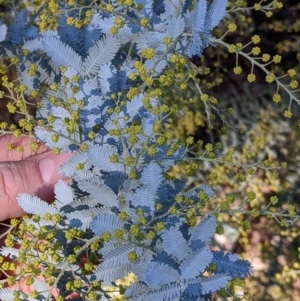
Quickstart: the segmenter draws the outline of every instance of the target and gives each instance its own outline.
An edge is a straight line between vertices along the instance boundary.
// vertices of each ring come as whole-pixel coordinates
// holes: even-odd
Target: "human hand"
[[[7,135],[0,136],[0,222],[8,219],[20,217],[26,213],[17,205],[17,197],[19,193],[24,192],[35,195],[48,202],[52,201],[54,197],[54,184],[60,179],[64,179],[58,172],[58,166],[70,158],[73,155],[66,153],[58,155],[54,155],[44,144],[40,144],[37,150],[33,152],[30,146],[31,140],[29,136],[24,136],[17,138],[12,135]],[[6,231],[10,228],[3,223],[0,227],[0,249],[4,244]],[[19,285],[23,291],[29,293],[33,290],[32,286],[25,285],[23,280]],[[14,148],[11,152],[6,149],[8,143],[14,144]],[[19,152],[15,149],[19,146],[23,146],[23,152]],[[0,278],[7,279],[7,275],[2,274],[0,270]],[[15,275],[15,271],[9,275]]]
[[[0,137],[0,222],[12,218],[16,218],[21,216],[25,213],[18,205],[16,200],[19,193],[24,192],[35,195],[46,201],[50,202],[53,198],[53,193],[54,185],[58,180],[64,178],[58,172],[57,167],[73,155],[66,153],[58,155],[54,155],[45,145],[41,144],[37,150],[33,152],[30,146],[30,137],[24,136],[17,138],[12,135],[7,134]],[[6,147],[8,143],[14,144],[14,150],[8,151]],[[19,152],[15,149],[19,146],[23,146],[23,152]]]

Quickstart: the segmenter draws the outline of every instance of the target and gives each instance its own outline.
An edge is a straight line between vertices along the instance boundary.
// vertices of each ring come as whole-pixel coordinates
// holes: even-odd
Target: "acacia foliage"
[[[167,171],[186,156],[186,148],[171,136],[161,137],[160,130],[164,127],[165,113],[160,110],[162,101],[150,83],[172,67],[172,60],[196,60],[210,43],[211,31],[224,17],[226,0],[216,0],[208,7],[206,0],[200,0],[193,6],[192,1],[174,0],[156,1],[136,0],[129,6],[121,5],[116,1],[109,1],[114,10],[94,9],[90,23],[79,28],[68,24],[68,20],[63,13],[59,19],[57,30],[40,31],[31,23],[26,10],[18,11],[11,25],[2,24],[0,50],[3,56],[18,57],[18,69],[21,83],[25,85],[27,94],[39,90],[42,83],[49,85],[38,105],[34,135],[55,152],[74,152],[74,156],[60,167],[62,175],[73,178],[71,187],[60,180],[55,186],[55,200],[53,205],[48,205],[38,198],[24,193],[19,195],[18,203],[28,213],[35,217],[26,221],[32,238],[44,232],[55,233],[51,236],[41,236],[56,245],[56,261],[46,249],[47,258],[39,262],[42,270],[48,270],[43,283],[34,274],[34,288],[38,294],[33,298],[21,290],[22,300],[36,300],[49,299],[53,289],[51,278],[55,278],[55,287],[59,288],[59,295],[64,298],[75,289],[82,300],[94,298],[104,300],[109,299],[106,288],[115,285],[115,281],[133,272],[137,281],[119,291],[128,300],[190,300],[208,300],[213,293],[224,287],[234,278],[245,278],[251,274],[251,264],[233,255],[210,249],[209,243],[215,232],[216,219],[208,214],[198,225],[192,211],[196,208],[201,209],[213,194],[213,189],[205,185],[185,191],[185,181],[167,178]],[[39,252],[33,248],[25,252],[3,247],[0,252],[4,255],[25,256],[28,265]],[[92,268],[80,265],[74,258],[79,258],[84,251],[97,260],[90,261]],[[0,298],[14,301],[14,292],[11,288],[0,289]],[[68,11],[68,16],[79,17],[79,10],[69,10],[63,2],[59,8]],[[33,64],[36,68],[34,75],[29,74]],[[88,285],[73,285],[79,280]],[[89,288],[95,280],[100,285]],[[19,281],[23,275],[17,275]]]

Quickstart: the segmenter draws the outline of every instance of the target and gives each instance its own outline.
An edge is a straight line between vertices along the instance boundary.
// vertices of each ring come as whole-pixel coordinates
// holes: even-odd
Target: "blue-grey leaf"
[[[179,229],[173,227],[168,230],[166,228],[163,232],[161,236],[163,240],[163,245],[164,251],[179,261],[181,261],[188,255],[187,248],[187,243]]]
[[[177,301],[181,300],[180,298],[180,294],[179,285],[176,283],[169,283],[167,284],[151,290],[142,300],[143,301],[156,301],[160,300],[167,301]]]
[[[52,215],[58,213],[57,209],[54,206],[47,203],[36,196],[30,195],[26,193],[20,193],[17,198],[18,205],[27,213],[40,215],[42,216],[48,213]]]
[[[7,288],[0,288],[0,300],[11,301],[15,300],[15,290],[14,290]]]
[[[183,280],[192,279],[197,277],[210,263],[213,257],[213,255],[208,246],[206,246],[192,253],[185,258],[181,264],[179,268],[180,268],[181,274],[180,278]]]
[[[146,283],[150,286],[162,285],[166,284],[170,282],[174,282],[179,278],[179,274],[178,271],[167,265],[163,263],[159,262],[151,262],[147,267],[145,271],[145,279]]]
[[[84,60],[83,65],[83,72],[88,75],[97,75],[99,71],[99,69],[102,64],[110,62],[115,56],[117,52],[119,49],[120,45],[119,41],[115,38],[109,37],[103,37],[92,47],[89,49],[87,58]]]
[[[216,220],[213,216],[207,216],[195,227],[191,230],[191,234],[188,245],[191,246],[194,241],[201,241],[205,243],[209,242],[215,234]]]
[[[225,274],[216,274],[218,275],[213,275],[209,277],[200,277],[200,282],[202,286],[202,293],[205,294],[209,294],[218,290],[221,288],[225,287],[229,280],[230,282],[231,278],[229,275]]]
[[[9,36],[11,43],[19,45],[22,45],[24,42],[25,36],[25,32],[27,16],[27,10],[23,9],[15,16],[15,17],[12,23],[9,27]]]
[[[164,3],[165,10],[166,14],[170,16],[171,17],[176,17],[182,13],[182,1],[180,0],[165,0]]]
[[[48,36],[44,38],[42,42],[44,51],[49,55],[56,66],[61,67],[61,66],[73,68],[78,74],[81,72],[81,68],[82,64],[81,57],[68,45],[59,40],[57,37],[53,36]]]
[[[155,192],[152,190],[148,188],[145,188],[141,187],[136,190],[132,198],[132,202],[131,203],[135,208],[139,208],[140,207],[144,209],[146,213],[150,213],[155,210],[154,209],[156,199]]]
[[[240,260],[236,254],[232,254],[226,253],[219,251],[215,251],[211,253],[213,254],[212,264],[213,262],[216,266],[215,274],[216,273],[224,273],[228,274],[233,278],[237,277],[240,278],[245,278],[251,275],[252,273],[251,264],[248,260]]]
[[[171,18],[171,19],[169,22],[167,31],[169,36],[174,39],[175,39],[181,35],[183,33],[185,26],[184,18],[183,18],[180,16],[176,18],[175,17]]]
[[[145,283],[139,282],[135,282],[137,283],[132,283],[127,289],[124,295],[129,298],[130,297],[139,296],[144,293],[145,293],[148,287]]]
[[[0,253],[3,257],[7,257],[14,260],[17,258],[18,258],[20,250],[15,248],[10,247],[6,247],[2,246],[0,249]]]
[[[124,172],[124,165],[120,163],[112,163],[109,158],[113,155],[118,155],[117,150],[116,148],[106,145],[100,146],[102,145],[96,144],[94,146],[90,147],[87,153],[88,158],[92,164],[101,170],[108,171],[119,171]]]
[[[127,243],[123,243],[118,245],[113,249],[108,252],[103,253],[103,262],[100,264],[106,267],[110,267],[122,265],[129,264],[130,262],[128,258],[128,253],[132,251],[136,252],[138,256],[142,254],[142,248],[134,246],[133,244]]]
[[[98,74],[98,78],[99,86],[101,90],[102,94],[106,95],[107,94],[114,92],[118,90],[118,80],[117,71],[115,67],[109,62],[102,65],[100,67]]]
[[[36,26],[30,25],[32,26],[27,27],[25,31],[25,35],[24,37],[26,40],[35,38],[37,36],[38,32],[38,28]]]
[[[205,0],[198,0],[196,4],[194,9],[193,22],[193,32],[197,32],[198,34],[203,31],[204,31],[204,26],[206,18],[207,10],[207,1]]]
[[[144,167],[142,172],[141,175],[141,183],[147,188],[151,190],[155,193],[159,186],[160,186],[161,182],[163,179],[162,168],[157,164],[154,162],[152,161]]]
[[[7,25],[5,24],[1,24],[0,27],[0,42],[4,41],[6,37],[7,31]]]
[[[123,224],[118,217],[118,216],[112,213],[98,213],[91,223],[90,226],[94,233],[100,236],[105,232],[109,232],[112,234],[117,229],[121,229],[123,228]]]
[[[131,272],[131,264],[120,265],[116,267],[105,267],[100,264],[99,264],[93,272],[97,280],[110,281],[115,281],[127,275]]]
[[[114,207],[118,206],[118,200],[117,196],[113,191],[113,190],[104,184],[100,182],[88,181],[81,180],[79,184],[80,189],[84,191],[89,193],[94,199],[96,199],[99,204],[104,205],[108,207]]]
[[[216,26],[217,26],[224,16],[226,11],[227,0],[214,0],[212,4],[210,6],[208,10],[207,15],[205,20],[204,29],[206,31],[210,31]]]
[[[72,188],[66,183],[64,181],[60,180],[54,185],[55,200],[54,204],[57,209],[59,209],[64,206],[72,202],[74,197]]]

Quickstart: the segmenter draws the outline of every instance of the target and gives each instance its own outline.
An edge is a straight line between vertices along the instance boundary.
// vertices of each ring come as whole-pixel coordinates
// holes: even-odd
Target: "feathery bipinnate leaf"
[[[155,194],[153,190],[146,188],[142,187],[137,189],[136,190],[132,198],[131,204],[136,208],[142,207],[147,213],[152,213],[154,210],[156,198]]]
[[[85,231],[90,228],[90,224],[94,218],[97,213],[107,213],[111,214],[111,210],[107,207],[103,206],[101,207],[97,206],[94,199],[90,197],[83,197],[85,201],[80,204],[80,202],[76,200],[68,205],[63,207],[60,212],[69,220],[69,227]]]
[[[88,170],[91,169],[92,166],[90,162],[87,157],[86,153],[78,151],[74,154],[74,155],[65,162],[59,166],[59,173],[66,177],[70,177],[68,178],[74,177],[74,175],[79,173],[78,169],[76,168],[77,164],[83,164],[84,166],[84,170]]]
[[[119,279],[127,275],[131,272],[131,264],[124,264],[124,265],[104,267],[103,265],[99,264],[96,268],[93,273],[97,280],[107,281],[109,282],[114,281],[117,279]]]
[[[215,233],[216,221],[216,219],[212,216],[207,216],[195,227],[191,230],[191,235],[188,244],[191,248],[193,243],[193,242],[198,241],[205,243],[209,242]]]
[[[193,22],[193,27],[192,25],[193,32],[203,32],[204,30],[204,26],[206,17],[207,9],[207,1],[205,0],[198,0],[196,4],[194,9]]]
[[[30,25],[30,26],[26,28],[24,37],[26,40],[35,38],[38,34],[38,30],[36,26]]]
[[[61,67],[62,66],[67,68],[71,68],[75,70],[78,75],[81,71],[82,61],[80,56],[68,45],[64,43],[56,37],[54,36],[46,36],[43,40],[42,42],[44,51],[49,55],[51,59],[57,67]]]
[[[5,24],[1,24],[0,27],[0,42],[4,41],[7,33],[7,25]]]
[[[33,277],[34,281],[32,285],[34,290],[38,292],[40,294],[39,299],[43,300],[44,298],[45,300],[48,295],[49,291],[49,286],[46,282],[41,279],[37,278],[39,277]]]
[[[100,236],[105,232],[109,232],[112,234],[117,229],[121,229],[123,228],[123,224],[120,220],[115,214],[111,213],[98,213],[91,223],[90,226],[94,233]]]
[[[212,263],[216,264],[216,268],[215,273],[219,274],[224,273],[228,274],[233,278],[237,277],[240,278],[245,278],[251,275],[252,271],[251,270],[251,264],[250,262],[246,260],[242,260],[235,254],[223,253],[225,252],[219,251],[213,251],[212,254],[213,254]]]
[[[117,207],[118,205],[118,200],[117,196],[113,191],[113,190],[104,184],[99,181],[99,182],[88,181],[80,180],[80,183],[78,183],[79,188],[83,191],[89,193],[91,197],[95,199],[99,204],[104,205],[110,208],[113,207]]]
[[[23,9],[15,16],[15,17],[12,24],[8,27],[10,41],[14,44],[21,45],[24,43],[25,33],[26,24],[27,16],[27,10]]]
[[[163,247],[166,253],[167,253],[179,261],[182,261],[187,255],[188,254],[187,249],[187,243],[182,234],[180,230],[173,227],[169,229],[169,230],[165,229],[162,234],[161,236],[163,240]]]
[[[142,172],[141,175],[141,182],[144,186],[145,187],[152,190],[155,193],[160,185],[162,180],[163,180],[162,169],[159,165],[152,161],[144,167]]]
[[[54,204],[57,209],[59,209],[64,206],[72,202],[74,197],[73,195],[73,191],[71,187],[68,184],[61,180],[60,180],[54,185],[55,200]]]
[[[95,144],[89,148],[87,152],[87,156],[91,164],[104,171],[119,171],[124,172],[124,165],[120,163],[112,163],[109,158],[113,155],[117,155],[117,148],[111,146]]]
[[[198,0],[196,4],[193,12],[192,41],[189,52],[189,57],[192,58],[201,57],[203,50],[210,45],[209,39],[210,35],[210,31],[218,24],[225,15],[227,0],[214,0],[207,11],[207,0]]]
[[[214,193],[213,189],[209,186],[204,184],[205,185],[201,185],[198,187],[193,188],[183,193],[182,195],[187,198],[191,198],[195,199],[197,198],[197,194],[201,191],[205,192],[208,197],[212,197],[214,194]]]
[[[99,86],[103,95],[114,92],[118,91],[118,81],[117,70],[113,64],[112,66],[111,62],[110,62],[101,65],[98,72],[98,80]]]
[[[186,257],[181,264],[179,268],[180,268],[181,274],[180,279],[184,280],[196,278],[200,273],[202,271],[208,266],[211,261],[213,257],[213,255],[208,246],[204,246]]]
[[[173,39],[175,39],[182,34],[185,28],[185,25],[184,18],[182,18],[181,16],[176,18],[175,17],[171,18],[171,19],[168,26],[168,35]]]
[[[212,4],[210,6],[207,13],[204,25],[204,30],[208,31],[212,30],[215,26],[217,26],[224,16],[225,14],[227,2],[227,0],[214,0]]]
[[[199,277],[202,287],[202,294],[208,294],[216,291],[220,289],[221,288],[226,286],[227,282],[231,280],[231,278],[229,275],[225,274],[218,274],[208,277]]]
[[[145,271],[145,280],[148,285],[151,286],[163,285],[171,282],[175,282],[179,277],[179,275],[178,271],[171,267],[161,262],[151,262],[147,267]]]
[[[142,296],[140,295],[144,294],[148,287],[145,283],[139,282],[135,282],[137,283],[133,283],[129,286],[124,295],[127,297]]]
[[[166,14],[167,14],[171,17],[175,17],[179,15],[181,15],[182,11],[182,1],[180,0],[165,0],[164,3],[165,10]]]
[[[10,259],[14,259],[18,258],[19,252],[20,250],[15,248],[7,247],[2,246],[0,249],[0,254],[4,257],[9,257]]]
[[[185,281],[185,283],[186,287],[184,291],[184,295],[186,295],[189,297],[196,297],[196,298],[200,297],[204,295],[207,295],[218,290],[219,289],[226,286],[226,285],[231,279],[232,278],[228,275],[224,274],[216,274],[218,275],[213,275],[209,277],[199,277],[195,279]]]
[[[14,290],[7,288],[0,288],[0,300],[11,301],[15,300],[15,297]]]
[[[126,108],[124,113],[130,116],[132,120],[138,114],[139,110],[143,107],[143,103],[142,101],[145,95],[143,94],[145,93],[139,93],[137,96],[133,97],[130,101],[126,103]]]
[[[110,267],[122,265],[129,264],[130,262],[128,258],[128,254],[129,252],[134,250],[135,248],[136,247],[132,244],[128,243],[118,243],[106,242],[104,247],[102,248],[101,249],[101,253],[103,257],[103,262],[100,264],[106,267]],[[111,244],[113,248],[108,248],[106,244]]]
[[[140,300],[143,301],[156,301],[160,300],[167,301],[177,301],[181,300],[180,297],[180,291],[177,283],[169,283],[162,286],[155,287],[155,288],[148,291],[146,296]]]
[[[32,214],[36,214],[42,216],[46,214],[46,213],[53,214],[51,215],[58,213],[57,209],[53,206],[47,203],[36,196],[30,195],[26,193],[20,193],[17,198],[18,204],[25,212]]]
[[[63,42],[67,44],[82,57],[86,57],[88,53],[89,48],[93,46],[96,41],[100,38],[101,34],[101,29],[95,29],[88,25],[83,25],[80,29],[75,26],[71,26],[67,24],[67,18],[73,14],[71,12],[71,15],[63,14],[59,16],[58,21],[58,34]]]
[[[116,38],[108,37],[103,37],[92,47],[89,49],[87,58],[84,60],[83,65],[83,73],[91,75],[97,75],[102,64],[110,62],[115,56],[120,47],[120,43]]]

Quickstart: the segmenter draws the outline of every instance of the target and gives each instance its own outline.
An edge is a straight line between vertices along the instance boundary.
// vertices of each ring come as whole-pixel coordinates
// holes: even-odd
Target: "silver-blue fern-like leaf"
[[[213,257],[213,255],[208,246],[205,246],[195,251],[186,257],[182,262],[179,267],[181,273],[180,278],[182,280],[192,279],[199,275],[201,271],[203,271],[208,265],[211,261]]]
[[[14,296],[15,294],[13,289],[5,288],[0,288],[0,299],[3,300],[12,301],[16,298]]]
[[[115,56],[120,47],[120,43],[118,39],[110,37],[106,37],[104,36],[93,46],[88,50],[88,55],[84,61],[82,66],[83,70],[82,69],[83,74],[90,75],[97,75],[100,67],[102,64],[110,62]]]
[[[185,287],[186,287],[183,294],[187,297],[194,298],[198,298],[204,295],[208,295],[226,286],[226,285],[231,279],[230,275],[224,274],[216,274],[218,275],[213,275],[209,277],[198,277],[195,279],[188,280],[184,282]]]
[[[227,0],[214,0],[212,4],[210,6],[207,12],[204,25],[204,30],[209,31],[213,29],[213,28],[217,26],[224,16],[225,14],[227,2]]]
[[[201,56],[204,49],[210,45],[209,39],[211,36],[211,30],[221,21],[225,14],[227,0],[214,0],[207,11],[207,0],[198,0],[196,4],[193,12],[192,35],[192,40],[189,52],[190,59],[194,59]]]
[[[151,262],[145,271],[145,279],[146,283],[150,286],[160,286],[171,282],[175,282],[179,277],[179,272],[166,264],[159,262]]]
[[[232,278],[237,277],[245,278],[251,275],[252,271],[251,270],[251,265],[249,261],[239,259],[238,255],[226,253],[219,251],[214,251],[213,253],[213,257],[212,262],[216,264],[216,270],[215,272],[219,274],[221,273],[225,273],[231,276]]]
[[[172,227],[172,228],[164,230],[161,236],[163,241],[162,245],[166,253],[173,257],[179,262],[183,260],[186,256],[188,252],[187,246],[187,242],[178,228]]]
[[[7,28],[8,28],[6,24],[1,24],[0,27],[0,42],[4,41],[6,37],[7,33]]]
[[[81,71],[82,65],[82,61],[80,56],[68,45],[62,42],[61,40],[54,36],[47,36],[42,40],[43,48],[43,49],[49,56],[55,64],[56,66],[61,67],[61,66],[74,69],[78,75]]]
[[[90,226],[94,233],[95,233],[100,236],[105,232],[109,232],[112,233],[116,230],[118,229],[122,229],[124,225],[123,224],[115,214],[111,213],[99,213],[94,219],[90,225]]]
[[[61,180],[60,180],[55,184],[54,188],[54,192],[55,196],[54,206],[59,210],[64,206],[65,206],[73,201],[74,197],[73,190],[68,184]]]
[[[12,44],[22,45],[24,43],[25,37],[26,28],[27,20],[27,10],[23,9],[18,13],[17,14],[12,23],[9,27],[8,31],[9,33],[9,38]]]
[[[208,243],[211,239],[215,233],[216,221],[214,217],[212,216],[207,216],[195,227],[190,230],[190,236],[188,244],[193,250],[193,245],[195,242],[200,241],[203,243]]]
[[[35,214],[42,216],[46,214],[53,214],[51,215],[58,213],[58,210],[53,206],[45,202],[36,196],[31,195],[26,193],[20,193],[17,198],[18,205],[26,212],[28,213]]]

